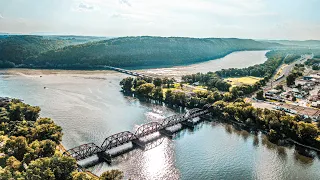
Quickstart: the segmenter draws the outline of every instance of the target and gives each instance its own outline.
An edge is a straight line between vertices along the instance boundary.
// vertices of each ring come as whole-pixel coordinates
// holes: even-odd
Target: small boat
[[[46,87],[43,88],[46,89]]]

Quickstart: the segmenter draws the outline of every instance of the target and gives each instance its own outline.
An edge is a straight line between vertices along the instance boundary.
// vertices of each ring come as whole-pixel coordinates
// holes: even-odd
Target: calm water
[[[320,164],[319,159],[306,158],[298,154],[294,148],[285,148],[285,153],[279,152],[277,147],[265,142],[260,134],[258,144],[255,140],[254,136],[234,130],[227,125],[211,122],[206,122],[198,125],[193,131],[189,130],[180,131],[173,139],[163,138],[158,140],[159,145],[147,151],[136,149],[127,154],[117,157],[113,162],[111,166],[105,163],[98,164],[90,168],[93,173],[100,174],[106,170],[118,168],[124,171],[126,177],[134,179],[243,179],[320,179]],[[100,145],[107,136],[122,131],[136,129],[140,124],[151,121],[158,121],[162,118],[179,112],[179,110],[173,110],[163,105],[144,103],[132,97],[125,97],[120,91],[119,81],[126,75],[105,71],[101,72],[61,71],[17,70],[4,71],[0,72],[0,96],[9,96],[23,99],[28,103],[42,107],[41,115],[53,118],[63,129],[64,134],[63,143],[67,149],[85,143],[93,142]],[[262,60],[257,58],[257,62]],[[95,157],[89,159],[95,160]]]
[[[141,72],[146,73],[152,75],[154,74],[159,75],[170,76],[178,78],[182,76],[182,75],[191,74],[199,72],[205,73],[210,71],[214,72],[218,70],[230,68],[242,68],[265,62],[268,58],[264,55],[269,51],[238,51],[240,52],[235,52],[228,55],[222,58],[210,61],[208,61],[191,65],[185,66],[178,66],[170,68],[160,68],[148,69],[140,70]]]

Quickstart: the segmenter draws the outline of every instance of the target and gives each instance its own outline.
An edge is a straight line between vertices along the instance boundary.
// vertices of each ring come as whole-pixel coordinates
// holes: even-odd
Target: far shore
[[[125,69],[129,69],[152,76],[158,76],[174,78],[178,80],[184,75],[192,74],[198,72],[205,73],[210,71],[215,73],[215,71],[232,67],[233,68],[241,68],[246,67],[257,64],[263,63],[268,58],[264,56],[269,50],[260,50],[258,51],[237,51],[229,54],[221,58],[200,62],[192,64],[179,65],[167,67],[161,66],[136,67],[124,68]],[[52,75],[56,74],[63,75],[73,74],[92,75],[106,74],[115,73],[119,73],[117,72],[105,69],[85,69],[81,70],[63,69],[47,69],[35,68],[37,69],[29,68],[13,68],[11,69],[0,69],[0,74],[19,75]]]

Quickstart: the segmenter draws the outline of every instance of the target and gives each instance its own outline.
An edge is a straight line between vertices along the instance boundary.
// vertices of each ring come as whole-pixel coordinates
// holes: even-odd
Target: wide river
[[[192,130],[181,130],[173,139],[165,138],[158,140],[154,147],[144,151],[137,149],[114,159],[111,165],[100,163],[88,168],[94,173],[98,175],[107,170],[118,169],[124,171],[126,179],[166,179],[170,180],[177,179],[265,179],[301,179],[306,180],[320,179],[320,162],[318,158],[308,158],[299,154],[295,147],[287,148],[278,147],[268,142],[263,135],[254,136],[244,131],[238,131],[225,124],[213,122],[206,122],[198,125]],[[104,139],[110,135],[118,132],[137,129],[140,124],[152,121],[159,121],[164,117],[181,112],[177,109],[174,110],[165,106],[142,102],[135,98],[124,96],[120,91],[119,81],[127,75],[109,71],[78,71],[28,70],[14,69],[12,70],[0,70],[0,96],[8,96],[22,99],[27,103],[42,107],[41,116],[50,117],[63,128],[63,145],[68,148],[91,142],[101,145]],[[203,71],[212,71],[229,67],[242,67],[260,63],[266,60],[264,55],[267,51],[256,51],[252,52],[238,52],[221,59],[179,68],[187,71],[191,67],[198,67],[192,72]],[[168,71],[173,72],[175,68],[163,69],[158,71]],[[246,64],[239,62],[242,58]]]

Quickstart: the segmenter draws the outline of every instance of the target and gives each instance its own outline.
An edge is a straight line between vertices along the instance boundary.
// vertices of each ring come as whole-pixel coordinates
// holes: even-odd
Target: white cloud
[[[80,3],[78,7],[82,9],[93,10],[94,8],[94,6],[82,3]]]
[[[127,0],[119,0],[120,3],[125,4],[129,6],[131,6],[131,3]]]
[[[97,10],[97,7],[95,5],[88,3],[80,2],[76,2],[74,6],[72,8],[73,11],[78,11],[83,12]]]

